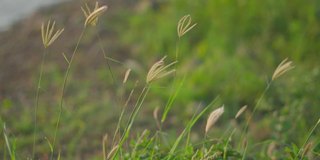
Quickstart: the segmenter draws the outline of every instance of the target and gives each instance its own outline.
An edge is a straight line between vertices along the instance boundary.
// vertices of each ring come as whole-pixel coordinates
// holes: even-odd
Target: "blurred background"
[[[27,0],[29,1],[21,0],[13,0],[15,1],[9,0],[1,0],[0,3],[0,31],[3,31],[10,28],[11,25],[19,20],[20,20],[29,16],[40,8],[45,6],[49,6],[55,4],[63,2],[63,0]]]
[[[135,102],[143,85],[148,68],[157,60],[167,54],[169,62],[174,60],[177,46],[179,46],[179,74],[186,77],[184,85],[175,102],[165,126],[168,132],[175,135],[181,131],[196,109],[199,103],[205,105],[215,98],[220,97],[216,107],[224,103],[226,112],[211,135],[213,137],[220,137],[232,123],[230,121],[242,106],[248,105],[248,112],[238,122],[240,126],[252,110],[265,87],[270,81],[274,70],[285,57],[294,62],[295,68],[274,82],[264,97],[251,127],[251,138],[261,142],[278,142],[279,152],[291,143],[302,144],[305,136],[320,116],[320,67],[319,63],[320,37],[320,0],[285,0],[281,1],[273,0],[256,1],[252,0],[173,0],[100,0],[100,4],[108,5],[108,10],[99,20],[97,27],[88,29],[80,44],[78,53],[73,66],[67,89],[61,126],[59,147],[65,159],[98,159],[102,157],[101,149],[101,139],[106,133],[112,135],[125,100],[138,80],[137,93],[133,96],[131,104]],[[42,23],[51,19],[56,21],[58,28],[65,28],[63,34],[49,49],[49,54],[45,63],[38,116],[39,122],[39,136],[37,140],[37,156],[41,159],[48,159],[50,148],[45,138],[52,139],[55,124],[58,113],[61,88],[67,64],[62,54],[71,55],[84,24],[84,17],[80,8],[86,1],[28,0],[0,0],[0,105],[1,127],[5,122],[10,137],[15,140],[18,156],[23,159],[31,156],[30,146],[33,140],[33,126],[34,102],[41,58],[43,51],[40,29]],[[155,84],[147,98],[140,116],[134,127],[137,132],[147,128],[156,131],[156,124],[151,113],[155,107],[164,107],[170,94],[172,78],[168,77]],[[179,39],[176,32],[177,23],[181,17],[189,13],[196,27]],[[264,151],[270,143],[263,143],[258,146],[259,151],[252,149],[252,155],[267,156]],[[121,84],[127,67],[133,69],[126,86]],[[4,139],[0,138],[0,157],[6,156]],[[106,60],[100,48],[105,49],[107,56],[122,63]],[[206,117],[202,118],[196,127],[203,130]],[[203,132],[195,132],[194,141],[201,140]],[[320,135],[311,139],[316,144],[320,143]],[[94,1],[87,1],[89,5],[94,6]],[[108,62],[111,68],[112,75],[109,70]],[[281,157],[281,152],[277,156]]]

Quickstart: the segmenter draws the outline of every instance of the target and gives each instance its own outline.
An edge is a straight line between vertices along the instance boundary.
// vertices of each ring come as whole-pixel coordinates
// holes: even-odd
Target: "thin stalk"
[[[16,160],[15,147],[11,147],[9,137],[7,135],[6,130],[6,126],[7,125],[3,124],[3,133],[6,146],[9,153],[10,159],[12,160]]]
[[[166,159],[170,160],[173,159],[173,154],[174,156],[175,151],[177,148],[182,139],[185,135],[186,133],[190,133],[191,129],[194,125],[199,119],[216,101],[218,97],[217,97],[208,104],[201,112],[197,114],[198,109],[199,109],[201,104],[200,103],[197,110],[194,114],[191,119],[187,124],[185,128],[176,140],[171,148],[169,152],[168,158]]]
[[[167,157],[168,160],[174,159],[174,157],[173,157],[176,150],[178,146],[182,140],[182,139],[185,135],[185,134],[190,132],[192,127],[194,126],[194,125],[199,119],[210,107],[215,101],[214,99],[209,105],[204,108],[201,112],[197,114],[198,109],[200,108],[200,103],[197,110],[194,114],[191,119],[187,124],[185,128],[176,140],[170,150]]]
[[[254,108],[252,113],[250,115],[248,119],[243,132],[242,133],[241,137],[241,141],[243,140],[244,136],[247,136],[248,128],[249,125],[256,111],[260,105],[261,102],[265,95],[269,89],[272,83],[272,81],[266,84],[268,85],[266,87],[260,96]],[[243,155],[244,157],[247,150],[247,146],[244,151]]]
[[[100,36],[97,32],[96,34],[98,38],[99,42],[99,44],[100,48],[103,53],[104,57],[107,57],[108,57],[103,46],[101,42],[102,41]],[[109,63],[109,59],[107,58],[106,59],[107,66],[112,78],[114,85],[116,83],[113,72],[112,73],[111,67]]]
[[[131,130],[131,128],[136,117],[139,112],[146,97],[150,89],[151,88],[147,85],[145,85],[145,86],[141,92],[141,93],[137,101],[131,114],[129,118],[128,124],[127,124],[123,134],[122,135],[119,142],[117,150],[116,149],[115,153],[111,159],[114,159],[117,155],[119,151],[119,150],[122,146],[125,141],[128,137]]]
[[[123,65],[122,63],[118,61],[107,56],[107,55],[103,46],[101,42],[102,41],[100,36],[97,32],[96,35],[98,38],[99,42],[99,46],[102,52],[107,64],[108,70],[111,76],[113,83],[113,84],[117,86],[118,84],[114,77],[114,75],[112,71],[111,66],[109,62],[110,61],[112,61],[120,64]],[[122,121],[123,116],[127,105],[128,105],[128,102],[130,99],[134,90],[135,89],[133,89],[130,94],[126,102],[125,106],[122,110],[120,114],[120,118],[119,118],[116,130],[114,134],[114,136],[112,142],[112,146],[114,146],[116,137],[118,134],[119,132],[119,137],[121,136],[120,129],[120,125]],[[122,99],[121,97],[118,101],[119,104]],[[125,85],[121,86],[124,87],[124,86]]]
[[[7,154],[7,150],[5,144],[1,143],[5,146],[1,146],[3,145],[0,146],[4,148],[4,153],[3,151],[4,155],[3,153],[3,159],[6,160],[7,155],[5,154]],[[5,126],[5,124],[3,120],[1,114],[0,117],[0,124],[1,126]],[[4,128],[0,127],[2,129],[0,133],[4,133]]]
[[[247,148],[249,148],[247,146],[249,145],[245,145],[244,152],[241,160],[245,160]]]
[[[51,158],[49,159],[53,160],[53,156],[55,147],[56,140],[57,138],[57,134],[59,127],[62,113],[63,107],[63,103],[65,92],[65,88],[66,90],[67,83],[69,76],[72,64],[74,60],[74,58],[78,49],[80,42],[82,39],[86,28],[84,28],[81,33],[78,40],[75,48],[68,64],[68,66],[65,75],[64,79],[63,84],[61,95],[61,98],[59,108],[59,113],[55,129],[53,142],[52,149]]]
[[[190,142],[190,133],[191,135],[190,130],[187,134],[186,142],[185,149],[186,151],[188,149]]]
[[[186,77],[187,76],[184,76],[182,81],[179,86],[179,89],[175,90],[175,86],[178,85],[177,82],[177,72],[175,72],[175,74],[173,82],[171,86],[170,96],[165,107],[164,111],[162,115],[160,126],[160,132],[163,124],[166,119],[167,115],[170,110],[172,106],[173,102],[178,94],[183,84]],[[179,36],[177,42],[176,40],[175,55],[175,61],[178,62],[178,57],[180,49],[180,38]],[[175,70],[177,70],[177,64],[175,64]]]
[[[102,52],[105,59],[106,59],[107,67],[112,79],[113,84],[117,86],[118,86],[118,84],[112,71],[111,66],[109,61],[112,61],[120,64],[123,65],[122,63],[107,56],[106,52],[102,44],[102,40],[98,32],[96,32],[96,36],[97,36],[99,42],[99,46]],[[118,123],[113,137],[112,144],[113,148],[114,146],[116,137],[118,134],[119,132],[119,137],[121,136],[120,129],[120,125],[122,121],[123,116],[126,108],[127,108],[128,102],[130,99],[134,91],[134,89],[132,89],[128,98],[120,114],[120,119],[119,117]],[[117,102],[119,105],[122,100],[122,96],[119,101],[119,99],[117,99]],[[126,85],[122,85],[123,89],[125,86]]]
[[[254,108],[252,113],[248,119],[248,120],[246,124],[246,129],[248,127],[249,123],[250,123],[252,118],[253,118],[253,116],[260,105],[261,102],[266,93],[269,89],[271,85],[271,82],[267,84],[267,86],[262,93],[257,102]]]
[[[178,61],[178,59],[180,48],[180,37],[178,37],[178,39],[176,43],[176,48],[175,57],[175,61]]]
[[[262,100],[266,93],[269,89],[271,85],[271,83],[268,83],[267,86],[262,93],[259,98],[254,108],[252,113],[250,115],[245,126],[244,130],[244,134],[248,133],[247,132],[248,127],[253,117],[253,116],[258,108]],[[242,139],[244,135],[242,135],[241,137]]]
[[[39,73],[38,83],[37,85],[37,89],[35,97],[35,101],[34,116],[34,134],[33,138],[32,155],[32,159],[36,158],[35,157],[36,138],[37,134],[37,114],[39,103],[39,97],[40,93],[41,85],[42,78],[44,65],[46,56],[47,54],[47,50],[45,49],[43,54],[42,57]]]
[[[165,107],[164,108],[164,109],[161,120],[161,125],[162,126],[169,112],[172,107],[174,101],[178,95],[183,86],[184,82],[186,78],[186,74],[180,82],[177,81],[179,80],[175,77],[174,76],[174,81],[171,88],[171,94],[167,102]],[[163,127],[161,127],[159,127],[161,128]]]
[[[231,138],[235,132],[236,129],[233,129],[233,130],[228,138],[226,143],[224,147],[224,149],[223,160],[227,160],[227,150],[229,143],[231,140]]]
[[[135,89],[136,88],[133,88],[130,93],[128,98],[127,99],[125,104],[121,112],[118,122],[116,130],[114,134],[114,136],[112,142],[113,147],[115,143],[115,140],[118,133],[120,138],[121,135],[119,134],[121,134],[120,131],[120,125],[121,125],[124,114],[125,111],[132,96]]]

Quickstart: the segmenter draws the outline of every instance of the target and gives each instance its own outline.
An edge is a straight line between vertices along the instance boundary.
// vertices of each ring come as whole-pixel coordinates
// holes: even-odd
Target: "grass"
[[[208,25],[202,25],[209,19],[201,20],[201,12],[197,9],[194,14],[186,15],[181,18],[167,16],[168,12],[176,11],[180,15],[180,10],[174,7],[180,6],[180,1],[168,3],[161,15],[149,10],[143,11],[159,19],[166,18],[168,22],[173,21],[177,32],[167,31],[167,26],[161,21],[155,21],[157,27],[163,35],[148,29],[144,30],[141,39],[148,44],[153,42],[143,34],[151,34],[154,39],[161,40],[157,44],[161,50],[169,49],[169,56],[154,55],[155,58],[164,57],[150,65],[150,57],[134,57],[141,58],[142,65],[111,57],[104,48],[103,35],[99,35],[99,27],[104,21],[104,14],[108,14],[107,6],[96,4],[92,11],[88,4],[81,8],[84,14],[82,30],[74,44],[70,58],[63,53],[62,58],[67,63],[65,71],[54,75],[45,74],[45,69],[50,67],[46,62],[52,45],[61,39],[57,38],[65,34],[64,29],[54,31],[55,22],[48,22],[47,27],[42,26],[42,33],[43,45],[45,49],[41,63],[33,112],[34,118],[25,113],[21,118],[21,122],[6,116],[1,116],[2,121],[7,122],[9,127],[4,126],[1,144],[4,152],[0,154],[5,159],[123,159],[274,159],[315,159],[319,154],[320,140],[318,136],[319,115],[315,114],[317,103],[311,95],[303,95],[302,88],[312,80],[316,80],[319,76],[316,66],[313,72],[308,74],[299,59],[294,58],[293,62],[286,60],[277,59],[278,67],[274,69],[276,65],[258,63],[255,68],[258,72],[271,73],[264,88],[258,83],[252,84],[245,81],[259,82],[248,66],[253,65],[254,58],[242,57],[238,55],[225,55],[203,43],[210,43],[211,37],[205,37],[205,41],[199,40],[199,35],[203,36],[202,30],[210,32],[206,27],[221,29],[214,24]],[[102,71],[89,68],[88,73],[92,72],[91,77],[101,73],[102,79],[89,77],[88,81],[78,81],[76,73],[81,63],[77,61],[76,56],[81,56],[81,47],[85,46],[82,41],[88,41],[89,37],[98,42],[97,49],[107,66]],[[47,94],[41,88],[50,88],[61,88],[58,98],[50,98],[41,102],[40,95]],[[48,83],[50,76],[60,78],[58,85]],[[54,104],[52,109],[45,103],[58,100],[58,105]],[[25,126],[24,121],[34,119],[31,125]],[[111,92],[103,92],[107,87],[114,88]],[[221,7],[226,7],[218,2],[209,2]],[[170,44],[167,36],[177,40]],[[125,41],[130,41],[130,32],[123,32],[128,34]],[[311,110],[306,110],[306,103],[312,105]],[[268,55],[262,57],[267,61],[272,61]],[[208,54],[209,47],[214,51],[214,55]],[[211,12],[211,8],[204,8],[202,11]],[[305,79],[300,73],[304,73],[310,79]],[[234,20],[228,13],[224,17]],[[191,16],[195,19],[196,23],[191,22]],[[240,75],[244,76],[244,80],[239,80]],[[230,91],[238,91],[229,96]],[[222,42],[216,48],[224,46]],[[31,134],[33,140],[27,140]],[[165,65],[165,60],[172,62]],[[199,2],[191,2],[197,6]],[[234,101],[233,95],[238,96]],[[217,107],[225,103],[224,107]],[[52,110],[58,114],[51,114]],[[21,135],[27,139],[19,138]],[[139,23],[133,23],[139,27]],[[302,84],[298,86],[300,79]],[[314,125],[314,119],[318,120]],[[138,34],[142,31],[137,29]],[[83,150],[87,155],[82,154]],[[231,102],[240,100],[236,103]]]

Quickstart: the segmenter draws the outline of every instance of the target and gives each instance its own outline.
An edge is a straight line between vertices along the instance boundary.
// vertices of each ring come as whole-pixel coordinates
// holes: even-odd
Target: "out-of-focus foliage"
[[[157,1],[156,7],[144,8],[140,9],[139,13],[130,18],[130,24],[129,31],[122,35],[125,42],[134,48],[133,53],[137,57],[147,60],[166,54],[174,58],[177,44],[179,48],[179,62],[187,74],[187,80],[184,92],[182,96],[183,101],[198,100],[209,100],[218,94],[229,104],[234,107],[240,107],[244,104],[253,104],[257,94],[261,92],[270,79],[274,70],[281,60],[287,57],[294,62],[296,68],[284,82],[276,82],[278,90],[271,91],[272,105],[281,105],[285,103],[293,103],[297,100],[294,95],[287,94],[304,95],[313,94],[309,96],[301,96],[298,101],[306,101],[318,104],[319,100],[314,97],[320,96],[318,89],[319,73],[320,68],[318,58],[320,50],[320,2],[313,0],[306,1],[292,0],[281,1],[271,0],[262,1],[246,0],[227,1],[223,0],[208,1],[204,0],[194,1],[178,0],[174,1]],[[176,26],[179,19],[186,14],[190,14],[197,26],[183,37],[179,41],[176,32]],[[288,99],[284,100],[286,94]]]
[[[286,0],[282,1],[270,0],[261,1],[249,0],[216,0],[212,1],[202,0],[178,0],[174,1],[158,1],[157,7],[140,9],[139,13],[130,18],[130,25],[128,32],[122,35],[124,42],[134,48],[133,55],[142,59],[147,60],[167,54],[174,60],[177,45],[179,49],[179,62],[182,70],[187,75],[187,79],[177,101],[177,109],[183,108],[191,101],[207,101],[218,95],[226,105],[226,110],[232,115],[242,106],[246,104],[252,109],[264,88],[270,81],[274,70],[281,61],[287,57],[294,62],[295,68],[288,74],[275,81],[267,93],[259,110],[259,115],[269,115],[264,118],[260,118],[269,127],[277,131],[273,133],[265,132],[269,137],[273,137],[277,140],[288,142],[294,141],[301,142],[302,138],[296,138],[305,133],[307,128],[314,124],[319,117],[319,113],[320,95],[320,67],[319,63],[320,47],[320,1],[312,0],[303,1],[297,0]],[[197,26],[179,40],[176,31],[177,21],[186,14],[190,14]],[[280,133],[286,132],[286,136],[279,137]]]

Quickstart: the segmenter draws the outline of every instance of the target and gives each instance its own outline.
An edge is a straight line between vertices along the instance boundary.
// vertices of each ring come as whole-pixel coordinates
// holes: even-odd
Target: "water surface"
[[[33,13],[37,10],[42,7],[52,5],[66,0],[0,0],[0,31],[2,31],[8,29],[11,25],[20,20],[28,16]]]

